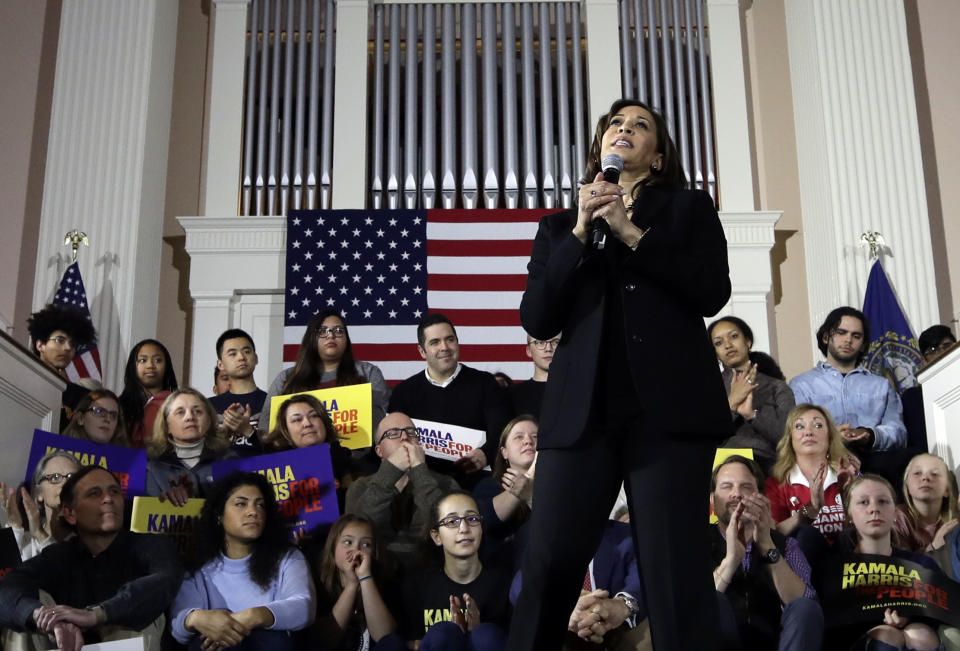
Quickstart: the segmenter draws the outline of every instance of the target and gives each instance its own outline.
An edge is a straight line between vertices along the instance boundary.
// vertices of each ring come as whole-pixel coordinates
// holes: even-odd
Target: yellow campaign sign
[[[269,430],[272,431],[276,424],[277,414],[281,404],[294,395],[306,394],[316,397],[326,409],[336,429],[341,445],[349,449],[356,449],[370,447],[372,443],[372,392],[370,383],[343,386],[272,397],[270,407]]]
[[[193,531],[198,522],[205,499],[189,499],[184,507],[178,507],[170,503],[169,500],[161,501],[156,497],[134,497],[130,530],[139,533],[162,534],[172,538],[181,556],[185,557],[191,540]]]
[[[716,469],[716,467],[729,457],[735,455],[739,455],[754,460],[753,448],[717,448],[712,469]],[[712,525],[718,522],[718,518],[711,508],[709,517],[709,521]],[[762,491],[764,487],[757,487]]]

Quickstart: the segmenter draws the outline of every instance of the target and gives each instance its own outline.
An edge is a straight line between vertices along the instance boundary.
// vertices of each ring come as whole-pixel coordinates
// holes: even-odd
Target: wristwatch
[[[781,553],[779,551],[776,547],[773,547],[760,557],[764,563],[770,564],[774,564],[780,561],[782,557]]]
[[[629,594],[622,592],[617,594],[616,594],[614,598],[623,601],[628,608],[630,617],[635,616],[640,610],[639,602]]]

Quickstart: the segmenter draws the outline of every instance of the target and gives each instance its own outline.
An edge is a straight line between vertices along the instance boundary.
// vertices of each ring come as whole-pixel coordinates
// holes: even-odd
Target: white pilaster
[[[811,320],[815,330],[829,310],[839,305],[862,306],[870,263],[866,252],[857,246],[862,231],[881,231],[893,253],[883,264],[915,333],[939,319],[915,102],[903,4],[900,0],[788,0],[785,5],[803,215],[803,231]]]
[[[211,21],[210,51],[208,64],[207,107],[205,118],[206,148],[202,164],[201,213],[205,215],[229,216],[238,214],[242,137],[244,70],[246,53],[248,0],[213,0],[213,15]]]
[[[367,144],[365,138],[353,127],[367,124],[366,101],[368,90],[368,59],[369,5],[367,0],[339,0],[336,5],[336,41],[333,114],[335,127],[334,131],[332,159],[335,167],[335,184],[331,198],[331,209],[364,208],[368,191],[366,179],[367,165]],[[382,120],[384,116],[370,116],[369,119]]]
[[[36,309],[50,300],[67,260],[63,242],[64,233],[76,227],[88,234],[92,247],[81,251],[80,266],[99,339],[105,385],[119,389],[129,347],[138,339],[156,334],[158,287],[178,6],[167,0],[64,0],[62,6],[46,165],[33,303]]]
[[[619,23],[618,4],[616,0],[585,0],[583,6],[587,52],[588,114],[589,133],[592,138],[592,132],[597,119],[608,110],[611,104],[622,96],[619,34],[617,27]]]

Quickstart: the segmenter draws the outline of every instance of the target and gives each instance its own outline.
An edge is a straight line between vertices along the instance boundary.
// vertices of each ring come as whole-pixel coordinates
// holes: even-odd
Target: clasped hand
[[[595,219],[602,219],[607,222],[614,237],[624,242],[627,234],[634,230],[638,230],[631,222],[627,215],[623,201],[623,197],[626,192],[621,186],[604,181],[602,173],[598,173],[592,183],[583,185],[579,191],[578,200],[579,206],[577,222],[572,233],[582,242],[586,243],[588,235],[591,231]]]

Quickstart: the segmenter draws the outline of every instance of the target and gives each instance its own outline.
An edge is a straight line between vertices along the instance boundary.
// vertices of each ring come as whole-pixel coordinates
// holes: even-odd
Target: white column
[[[367,149],[365,136],[354,127],[367,124],[368,62],[369,4],[367,0],[339,0],[336,5],[336,40],[333,114],[335,127],[333,139],[334,183],[330,206],[335,209],[364,208],[368,187],[366,182],[367,162]],[[382,120],[385,116],[370,116],[374,120]]]
[[[77,227],[88,234],[92,247],[81,251],[80,266],[99,339],[105,385],[119,389],[129,347],[141,338],[155,335],[160,261],[178,5],[167,0],[64,0],[62,6],[44,185],[33,304],[37,309],[51,299],[68,257],[62,243],[65,232]]]
[[[748,98],[746,82],[746,64],[743,46],[741,0],[707,0],[711,82],[714,110],[714,134],[716,146],[719,201],[724,211],[747,211],[755,209],[750,128],[748,122]]]
[[[857,246],[862,231],[881,231],[894,256],[885,258],[883,264],[915,333],[939,319],[913,83],[902,0],[788,0],[785,5],[803,217],[803,231],[811,320],[815,330],[830,309],[840,305],[862,306],[870,263],[866,252]]]
[[[237,214],[240,180],[243,108],[248,7],[250,0],[213,0],[213,9],[208,66],[207,109],[205,116],[206,147],[201,173],[201,213],[205,215],[232,216]]]
[[[614,0],[585,0],[583,7],[587,53],[588,113],[589,137],[592,137],[593,129],[598,118],[608,110],[611,104],[622,96],[621,79],[618,2]]]

